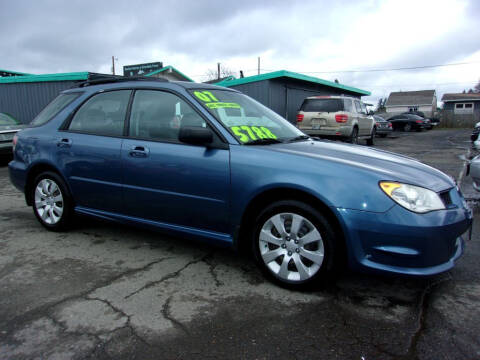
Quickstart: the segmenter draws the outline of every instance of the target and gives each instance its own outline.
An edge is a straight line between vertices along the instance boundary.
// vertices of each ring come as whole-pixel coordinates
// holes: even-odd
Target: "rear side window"
[[[349,112],[354,112],[353,107],[352,100],[348,99],[344,99],[344,111]]]
[[[120,90],[102,93],[94,96],[81,106],[74,116],[70,124],[69,129],[70,130],[106,136],[119,136],[123,135],[124,123],[131,90]]]
[[[70,93],[66,94],[61,94],[57,97],[51,102],[41,111],[39,115],[38,114],[30,124],[36,126],[42,125],[46,123],[54,117],[69,104],[79,97],[81,93]]]
[[[302,105],[301,110],[307,112],[333,112],[344,111],[344,104],[342,99],[306,99]]]

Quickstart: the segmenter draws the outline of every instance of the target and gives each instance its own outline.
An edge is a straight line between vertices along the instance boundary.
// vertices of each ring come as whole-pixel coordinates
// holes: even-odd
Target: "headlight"
[[[379,183],[380,188],[391,198],[400,205],[411,211],[418,213],[424,213],[435,210],[445,209],[445,206],[436,192],[421,187],[400,183],[383,181]]]

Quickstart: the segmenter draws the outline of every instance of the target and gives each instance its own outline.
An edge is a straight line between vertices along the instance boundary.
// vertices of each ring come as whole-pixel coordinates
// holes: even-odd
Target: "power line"
[[[427,83],[419,84],[415,83],[407,84],[398,84],[388,85],[366,84],[359,84],[361,85],[356,84],[353,86],[366,87],[409,87],[414,86],[414,87],[439,86],[457,85],[474,84],[476,80],[472,80],[472,81],[461,82],[441,83]]]
[[[475,64],[480,63],[480,61],[472,61],[474,62],[469,62],[453,63],[445,64],[429,65],[409,67],[405,67],[381,69],[376,69],[354,70],[348,70],[326,71],[303,71],[303,73],[319,73],[317,74],[324,73],[345,73],[368,72],[375,72],[398,71],[413,70],[422,69],[442,67],[457,66]]]

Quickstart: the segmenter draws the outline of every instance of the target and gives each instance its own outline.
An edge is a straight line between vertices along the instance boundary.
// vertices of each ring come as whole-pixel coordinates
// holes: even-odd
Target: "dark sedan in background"
[[[426,122],[424,118],[420,117],[420,116],[407,113],[394,116],[388,119],[391,123],[394,130],[402,130],[407,132],[415,130],[420,131],[423,129],[430,127],[431,129],[431,123],[430,125]]]
[[[392,124],[388,121],[386,120],[382,117],[377,115],[373,115],[376,125],[376,134],[381,137],[385,137],[393,131]]]

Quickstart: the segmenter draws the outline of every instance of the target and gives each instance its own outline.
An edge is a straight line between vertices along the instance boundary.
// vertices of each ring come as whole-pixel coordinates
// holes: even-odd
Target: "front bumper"
[[[464,240],[462,236],[472,225],[472,211],[460,206],[445,210],[435,211],[425,214],[416,214],[396,205],[384,213],[377,213],[347,209],[337,209],[343,222],[347,245],[348,258],[350,267],[360,271],[389,273],[420,276],[427,276],[437,274],[451,269],[464,250]]]
[[[11,155],[12,153],[12,142],[10,141],[1,141],[0,144],[0,155]]]

